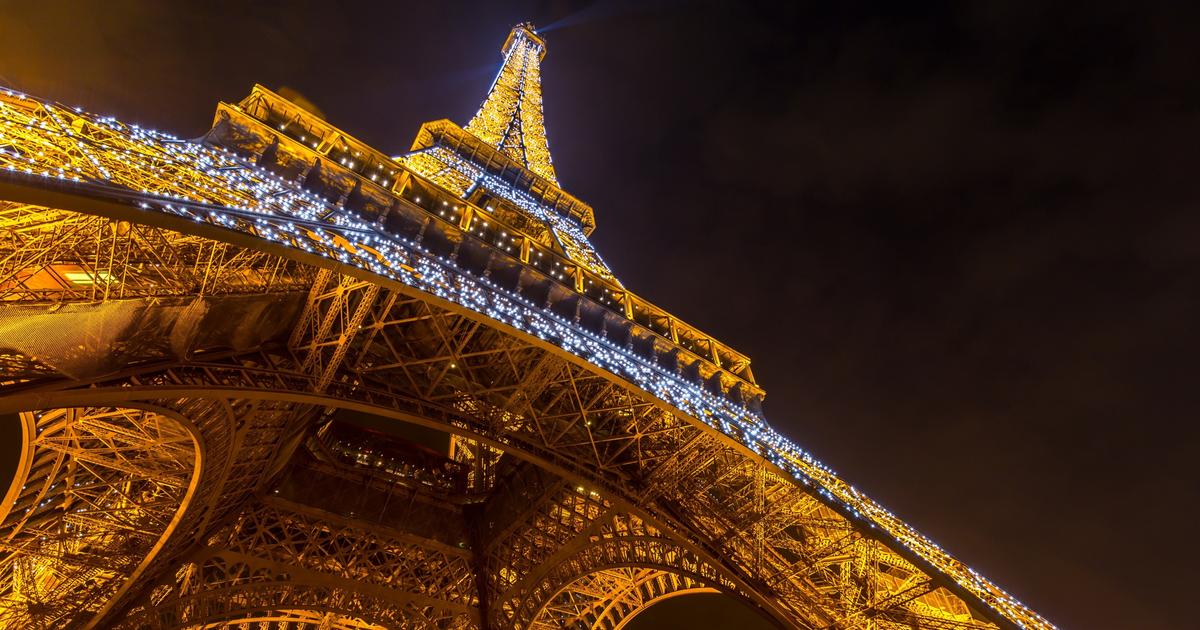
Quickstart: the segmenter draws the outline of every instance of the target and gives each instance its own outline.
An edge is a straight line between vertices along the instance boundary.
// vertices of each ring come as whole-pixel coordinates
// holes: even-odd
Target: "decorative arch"
[[[223,524],[165,580],[152,589],[149,601],[115,626],[122,629],[157,630],[208,627],[281,619],[308,623],[313,617],[334,626],[358,629],[415,627],[448,630],[477,626],[478,616],[468,552],[370,527],[282,499],[269,498],[249,506],[233,520]]]
[[[733,447],[679,427],[680,437],[693,436],[692,446],[658,464],[642,492],[676,503],[675,514],[687,520],[682,524],[661,517],[661,507],[652,500],[637,502],[638,508],[680,534],[677,545],[700,557],[711,559],[732,554],[719,573],[776,619],[818,617],[824,605],[812,584],[819,580],[840,591],[887,578],[896,580],[891,594],[874,595],[860,587],[865,605],[853,600],[863,615],[888,616],[920,624],[954,602],[925,605],[940,586],[860,534],[808,494],[763,473]],[[243,472],[226,474],[205,487],[213,521],[221,516],[224,497],[231,497],[226,509],[234,509],[242,500],[224,491],[234,485],[243,499],[253,492],[254,484],[229,481],[260,479],[283,435],[297,427],[297,410],[324,406],[347,407],[462,434],[513,453],[568,479],[581,479],[601,497],[627,505],[618,487],[572,460],[569,446],[538,444],[528,439],[529,425],[513,423],[514,417],[469,404],[472,398],[463,395],[445,402],[421,399],[397,389],[378,389],[334,378],[320,394],[313,391],[313,377],[279,366],[267,355],[240,355],[209,362],[200,357],[188,364],[147,367],[141,373],[82,389],[55,390],[53,396],[79,404],[120,404],[132,400],[173,400],[193,406],[210,405],[235,407],[223,422],[251,410],[263,410],[262,437],[239,442],[230,434],[217,439],[227,441],[215,452],[225,454],[226,466]],[[778,581],[765,588],[747,586],[745,571],[755,566],[756,556],[797,577],[792,581]],[[572,367],[560,364],[541,387],[567,380],[579,387],[585,375],[565,372]],[[866,556],[857,549],[870,543],[878,560],[851,571],[838,566]],[[532,623],[537,611],[519,605],[513,616]],[[707,546],[722,536],[730,546],[725,553]],[[964,611],[954,621],[974,628],[969,611]],[[781,492],[771,511],[763,511],[767,498]],[[624,395],[599,383],[596,391]],[[585,417],[596,412],[585,409],[571,412]],[[751,507],[745,511],[733,507],[732,500]],[[547,585],[538,597],[559,591]],[[751,543],[761,531],[763,546]],[[636,548],[632,539],[617,547]],[[628,566],[642,566],[642,559],[634,559]],[[203,531],[203,522],[195,522],[194,531]],[[525,627],[516,622],[499,627]],[[587,573],[564,575],[571,580]],[[799,612],[779,611],[782,605]]]
[[[694,593],[713,593],[721,591],[703,585],[691,577],[657,569],[623,567],[603,570],[580,577],[563,587],[549,602],[545,603],[528,627],[534,630],[549,630],[561,627],[562,620],[569,619],[573,627],[595,630],[618,630],[636,615],[655,603],[675,596]]]
[[[545,562],[510,589],[493,621],[510,628],[558,628],[568,619],[573,627],[609,630],[619,628],[640,611],[658,601],[685,593],[718,592],[740,599],[753,608],[758,608],[741,586],[730,578],[726,571],[668,536],[654,525],[632,513],[609,511],[592,522],[573,552],[560,560]]]
[[[476,627],[468,615],[450,615],[441,610],[425,608],[415,605],[397,606],[383,598],[356,590],[298,581],[285,574],[258,581],[251,577],[246,582],[218,587],[175,600],[124,621],[117,627],[144,630],[179,630],[199,628],[224,628],[244,623],[275,621],[314,623],[313,627],[370,630],[398,628],[428,628],[438,630],[459,630]]]
[[[457,630],[476,627],[466,614],[455,616],[444,611],[416,605],[396,606],[389,601],[356,590],[298,581],[284,574],[274,580],[242,583],[208,590],[176,600],[121,623],[118,628],[177,630],[200,628],[228,628],[237,624],[282,621],[314,624],[313,628],[343,628],[357,630],[373,630],[399,628],[427,628],[439,630]]]
[[[22,412],[23,448],[17,472],[1,507],[0,540],[6,552],[0,562],[0,627],[46,628],[97,616],[147,568],[176,528],[196,491],[202,459],[200,445],[189,422],[164,409],[124,407],[72,407]]]
[[[302,630],[310,628],[322,630],[389,630],[385,627],[357,618],[348,617],[337,613],[317,610],[293,609],[273,610],[261,613],[247,613],[248,616],[225,620],[216,620],[191,627],[200,630],[225,630],[231,627],[238,629],[279,628]]]

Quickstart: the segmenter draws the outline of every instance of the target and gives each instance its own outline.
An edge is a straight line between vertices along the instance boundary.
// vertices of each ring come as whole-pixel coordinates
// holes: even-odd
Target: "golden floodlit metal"
[[[185,140],[13,92],[0,93],[0,409],[23,428],[23,452],[0,514],[0,628],[618,628],[656,601],[693,592],[725,592],[785,628],[1052,628],[1049,622],[925,538],[768,426],[761,413],[762,396],[746,356],[623,288],[590,243],[594,210],[561,188],[549,155],[541,102],[540,67],[547,45],[531,25],[519,25],[503,45],[503,66],[477,115],[463,128],[445,120],[424,124],[410,152],[391,158],[331,125],[318,114],[259,85],[240,103],[219,105],[212,129],[200,140]]]

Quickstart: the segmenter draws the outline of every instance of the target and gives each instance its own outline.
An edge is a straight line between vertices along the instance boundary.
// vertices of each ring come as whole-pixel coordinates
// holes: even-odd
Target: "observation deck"
[[[479,188],[463,198],[410,170],[405,165],[265,87],[258,85],[238,104],[221,103],[204,141],[231,151],[329,201],[333,205],[376,222],[389,233],[409,239],[468,272],[487,279],[687,379],[760,413],[764,391],[755,381],[749,358],[569,256],[545,227],[505,199]],[[500,178],[520,185],[555,211],[578,221],[581,226],[594,225],[591,208],[446,120],[424,125],[414,146],[446,146],[482,161]]]

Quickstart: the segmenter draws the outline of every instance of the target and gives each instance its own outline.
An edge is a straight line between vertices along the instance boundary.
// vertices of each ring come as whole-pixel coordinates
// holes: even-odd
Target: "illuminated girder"
[[[545,43],[530,24],[521,24],[512,30],[502,49],[505,60],[480,109],[463,130],[447,120],[423,124],[410,152],[401,158],[406,167],[463,198],[487,194],[498,199],[487,208],[500,214],[515,213],[542,226],[552,238],[553,245],[569,259],[609,282],[620,286],[609,268],[587,238],[595,224],[592,209],[562,190],[558,185],[547,144],[541,97],[540,62],[545,54]],[[498,204],[511,208],[494,208]]]
[[[613,630],[621,627],[623,623],[652,603],[677,595],[717,591],[701,586],[690,578],[660,570],[641,568],[619,568],[600,571],[580,578],[562,589],[542,610],[529,627],[538,630],[549,630],[566,626],[599,630]]]
[[[557,180],[549,151],[543,113],[540,68],[540,62],[546,51],[545,41],[535,33],[531,24],[522,24],[512,29],[502,49],[504,62],[479,110],[464,129],[522,164],[535,173],[556,184]]]
[[[467,551],[399,531],[342,518],[301,504],[271,497],[250,506],[210,535],[203,546],[188,556],[177,571],[155,591],[151,604],[122,621],[118,628],[178,628],[274,617],[294,620],[298,612],[331,613],[330,622],[353,628],[461,628],[477,626],[474,579]]]
[[[25,446],[16,476],[6,498],[3,520],[0,524],[0,546],[4,553],[0,566],[0,628],[50,629],[101,613],[139,572],[141,563],[173,529],[174,519],[188,497],[197,462],[197,449],[192,435],[172,417],[143,410],[82,407],[21,414]]]
[[[636,300],[610,308],[576,279],[563,283],[555,266],[537,267],[533,233],[518,244],[475,229],[468,200],[425,197],[436,190],[409,172],[390,173],[386,189],[352,166],[332,166],[323,153],[298,166],[279,157],[300,141],[285,135],[237,155],[13,95],[0,100],[0,197],[5,199],[3,318],[55,333],[54,347],[10,327],[0,328],[4,373],[0,412],[74,408],[160,408],[176,415],[205,448],[192,499],[170,505],[179,516],[173,533],[145,553],[140,574],[123,573],[119,561],[106,566],[120,592],[94,607],[99,624],[122,618],[173,619],[166,602],[180,602],[195,546],[271,505],[269,490],[327,408],[347,408],[455,433],[476,476],[461,495],[441,487],[447,506],[471,500],[487,518],[464,517],[464,541],[476,580],[465,614],[501,628],[560,622],[573,615],[604,627],[679,589],[711,588],[743,598],[783,623],[804,627],[1051,627],[1045,621],[902,523],[768,427],[754,408],[755,384],[735,353],[667,316],[641,319]],[[248,552],[223,588],[198,590],[188,614],[199,624],[319,618],[326,624],[371,624],[393,606],[355,579],[338,588],[284,581],[268,566],[269,587],[242,580],[264,566]],[[343,527],[359,531],[363,514],[309,515],[309,536]],[[118,348],[119,368],[73,360],[69,347],[91,356]],[[81,326],[125,309],[137,311],[136,326]],[[361,472],[362,495],[395,485],[397,477]],[[601,616],[582,596],[603,584],[613,605]],[[300,182],[330,182],[326,169],[351,186],[337,193],[308,190]],[[11,554],[0,569],[14,573],[32,554]],[[271,168],[292,164],[285,178],[259,170],[244,157]],[[147,265],[150,256],[164,252],[166,265]],[[229,332],[206,335],[210,324]]]
[[[493,495],[498,511],[493,513],[497,529],[491,536],[488,575],[504,579],[495,588],[493,614],[502,615],[498,628],[532,617],[541,602],[577,579],[614,564],[656,566],[665,559],[682,564],[668,565],[674,574],[690,568],[696,580],[735,594],[740,591],[719,568],[702,569],[705,561],[637,520],[605,517],[608,483],[591,478],[589,486],[533,481],[545,477],[524,472],[511,478],[519,480],[510,501],[502,491]],[[327,404],[340,405],[370,403],[379,415],[399,413],[410,419],[417,412],[425,423],[439,417],[437,400],[442,399],[443,426],[455,431],[474,426],[474,433],[491,443],[552,457],[544,445],[552,446],[563,466],[574,460],[578,476],[597,466],[593,451],[611,438],[576,444],[570,439],[555,442],[555,436],[568,434],[567,427],[586,425],[576,414],[544,413],[558,406],[546,395],[574,382],[572,388],[593,399],[599,382],[590,385],[569,374],[571,368],[556,359],[558,376],[551,379],[521,377],[521,382],[541,383],[545,393],[529,397],[542,400],[527,412],[538,420],[537,425],[509,426],[501,433],[467,416],[456,416],[452,407],[456,399],[452,389],[430,383],[416,386],[432,401],[416,406],[404,393],[411,389],[396,382],[389,390],[334,385],[322,395]],[[671,460],[653,454],[657,449],[625,450],[633,469],[656,470],[672,478],[671,503],[660,500],[646,503],[684,507],[693,512],[683,516],[694,523],[691,527],[736,560],[735,552],[762,554],[764,545],[747,544],[735,538],[722,545],[717,537],[702,533],[715,527],[694,514],[726,513],[725,522],[745,508],[737,502],[719,503],[711,482],[720,466],[727,466],[735,480],[738,472],[736,448],[725,453],[705,444],[704,433],[685,423],[655,436],[664,451],[675,451],[688,444],[698,456],[687,460],[698,466],[694,475],[672,470]],[[776,487],[785,480],[769,480],[772,486],[761,493],[774,498],[771,515],[778,524],[766,529],[766,549],[780,549],[791,572],[801,577],[804,572],[862,563],[851,551],[862,549],[863,537],[835,513],[822,511],[820,503],[801,491],[779,496]],[[221,397],[220,386],[237,388],[224,395],[293,397],[314,391],[314,377],[297,373],[290,377],[265,359],[255,359],[253,365],[202,363],[170,369],[155,377],[152,370],[136,378],[141,388],[215,387],[210,395]],[[410,375],[450,371],[449,365],[465,355],[436,345],[424,354],[408,357],[403,364]],[[813,593],[804,593],[802,580],[793,592],[775,587],[780,604],[811,610]],[[594,412],[585,412],[599,431],[606,423],[603,419],[611,403],[596,399]],[[901,602],[909,605],[899,613],[920,620],[916,625],[936,627],[937,614],[917,616],[911,611],[921,602]],[[388,333],[396,339],[414,342],[420,338],[397,321]],[[852,580],[828,583],[823,587],[840,596],[856,587]],[[475,363],[473,381],[493,382],[494,370]],[[449,330],[460,330],[471,321],[453,317],[444,323]],[[505,337],[488,334],[469,345],[500,342]],[[874,609],[883,610],[899,600],[879,597]],[[540,486],[533,510],[519,509]],[[459,381],[467,392],[483,392],[486,388]],[[519,345],[503,353],[493,353],[503,366],[505,354],[522,351]],[[528,369],[537,371],[546,362],[533,357]],[[805,555],[787,555],[789,548],[804,553],[809,545],[814,549]],[[562,558],[560,550],[580,548],[579,552]],[[975,622],[940,627],[983,627]],[[738,488],[740,482],[726,481],[724,487]],[[755,530],[749,523],[728,527]],[[942,589],[938,596],[954,602]],[[637,477],[647,473],[632,472],[628,476]],[[80,395],[91,396],[95,393],[83,390]],[[753,480],[749,483],[764,484],[767,480]],[[515,606],[502,605],[511,598]],[[564,521],[563,514],[576,515]]]

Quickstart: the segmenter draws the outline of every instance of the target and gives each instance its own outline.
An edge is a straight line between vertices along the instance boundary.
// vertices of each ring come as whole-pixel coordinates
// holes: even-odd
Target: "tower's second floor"
[[[335,206],[382,225],[389,233],[408,240],[620,346],[715,393],[757,410],[765,393],[755,382],[748,357],[624,287],[588,240],[597,222],[592,208],[560,187],[549,157],[542,117],[539,64],[546,45],[526,24],[514,28],[503,48],[504,63],[478,114],[464,128],[446,119],[423,124],[409,152],[392,158],[326,121],[323,116],[260,85],[239,103],[221,103],[205,142],[227,149],[288,180]]]

